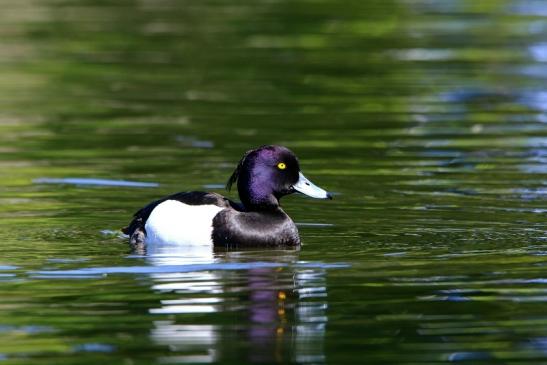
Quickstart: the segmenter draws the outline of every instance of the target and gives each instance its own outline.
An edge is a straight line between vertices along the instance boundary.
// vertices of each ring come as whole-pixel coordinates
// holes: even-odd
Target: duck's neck
[[[238,185],[238,191],[242,202],[245,207],[247,211],[256,211],[275,210],[279,209],[279,201],[277,197],[271,192],[271,190],[264,186],[254,186],[250,185],[252,186],[240,187]]]

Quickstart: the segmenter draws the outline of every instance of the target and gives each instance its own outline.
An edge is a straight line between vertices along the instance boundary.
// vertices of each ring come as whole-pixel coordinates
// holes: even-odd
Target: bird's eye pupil
[[[282,170],[286,169],[286,164],[282,162],[281,162],[277,164],[277,167]]]

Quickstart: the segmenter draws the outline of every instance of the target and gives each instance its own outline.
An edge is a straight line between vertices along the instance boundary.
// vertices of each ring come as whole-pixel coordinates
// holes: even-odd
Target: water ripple
[[[157,187],[160,185],[158,183],[148,182],[142,182],[119,180],[100,179],[92,178],[47,178],[45,177],[32,180],[36,184],[64,184],[83,185],[106,186],[134,187]]]
[[[113,267],[97,267],[68,270],[46,270],[30,271],[29,274],[33,277],[47,278],[64,277],[82,277],[82,278],[108,275],[113,274],[157,274],[184,273],[202,271],[220,271],[243,270],[266,268],[280,268],[289,266],[288,264],[279,262],[252,262],[248,263],[216,263],[210,264],[176,265],[143,266]],[[332,269],[347,268],[351,265],[344,263],[301,262],[290,266],[297,268],[311,268]]]

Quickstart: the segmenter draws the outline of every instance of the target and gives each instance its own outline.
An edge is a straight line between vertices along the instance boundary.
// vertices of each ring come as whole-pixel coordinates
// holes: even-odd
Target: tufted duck
[[[235,182],[242,203],[234,202],[216,193],[198,192],[183,192],[174,194],[152,202],[137,212],[128,227],[124,228],[123,232],[129,235],[130,245],[137,250],[141,250],[150,245],[200,245],[231,246],[296,246],[301,243],[296,225],[279,205],[280,198],[297,191],[314,198],[325,199],[332,199],[330,194],[313,184],[301,173],[298,161],[293,152],[283,146],[267,145],[249,151],[244,154],[227,183],[228,191]]]

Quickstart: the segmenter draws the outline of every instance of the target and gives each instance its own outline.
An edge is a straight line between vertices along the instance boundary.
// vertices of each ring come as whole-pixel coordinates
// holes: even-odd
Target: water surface
[[[1,261],[0,267],[0,364],[302,363],[434,364],[450,362],[516,364],[547,364],[547,244],[545,235],[547,154],[547,8],[542,1],[499,0],[444,2],[395,0],[381,1],[173,1],[124,0],[120,2],[0,0],[0,200]],[[144,256],[132,254],[118,232],[143,203],[180,190],[210,190],[236,197],[222,188],[242,153],[251,148],[269,143],[284,144],[298,153],[305,176],[335,194],[334,201],[318,201],[297,196],[283,198],[283,206],[298,224],[304,245],[301,250],[187,250]]]

